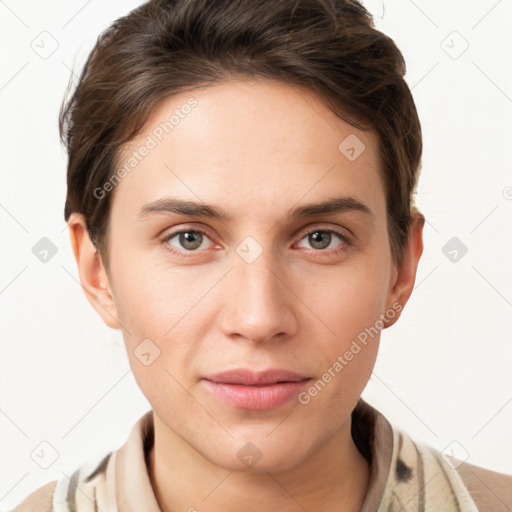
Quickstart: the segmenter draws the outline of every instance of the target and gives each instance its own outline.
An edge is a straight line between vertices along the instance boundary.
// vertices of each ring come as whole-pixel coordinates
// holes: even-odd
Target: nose
[[[227,337],[244,339],[253,343],[263,343],[280,339],[293,335],[297,328],[297,321],[294,312],[294,295],[290,289],[288,283],[289,279],[286,272],[271,255],[271,251],[263,251],[256,260],[249,262],[235,254],[234,267],[229,274],[223,295],[225,299],[221,309],[222,329]]]

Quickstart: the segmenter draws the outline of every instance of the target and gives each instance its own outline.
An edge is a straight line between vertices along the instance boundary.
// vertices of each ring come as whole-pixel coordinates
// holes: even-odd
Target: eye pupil
[[[309,235],[313,241],[312,246],[318,249],[322,249],[326,248],[329,244],[331,240],[331,233],[330,233],[323,231],[317,231]],[[317,244],[320,243],[320,247],[318,247],[314,244]],[[327,243],[323,243],[325,242],[324,237],[326,237]]]

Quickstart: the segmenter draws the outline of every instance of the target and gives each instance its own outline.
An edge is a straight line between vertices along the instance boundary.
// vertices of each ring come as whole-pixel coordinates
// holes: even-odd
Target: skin
[[[369,467],[350,436],[351,414],[373,370],[380,340],[380,332],[305,406],[295,399],[273,410],[253,411],[229,406],[206,389],[202,376],[238,367],[255,369],[285,368],[318,380],[366,327],[370,327],[395,304],[404,307],[413,289],[422,248],[423,215],[415,212],[401,266],[394,264],[388,238],[385,195],[375,133],[359,131],[332,113],[322,100],[311,93],[281,82],[240,79],[170,97],[158,105],[141,133],[125,149],[121,163],[164,121],[193,95],[199,104],[115,187],[109,233],[110,269],[108,273],[88,236],[83,217],[74,213],[68,224],[81,281],[89,301],[109,327],[122,330],[133,375],[154,410],[155,446],[150,455],[150,479],[163,512],[207,508],[211,511],[311,510],[358,511],[368,487]],[[144,204],[167,196],[206,203],[223,209],[234,218],[230,221],[162,212],[138,218]],[[373,215],[352,210],[292,220],[286,216],[293,207],[348,195],[367,205]],[[352,162],[337,147],[351,133],[365,143],[365,150]],[[161,352],[149,366],[143,365],[133,352],[148,337]],[[250,264],[237,253],[237,248],[248,235],[256,240],[263,252]],[[253,467],[245,467],[236,454],[249,441],[261,452],[261,458]],[[199,248],[192,249],[179,235],[168,238],[177,229],[206,231]],[[316,240],[309,230],[338,230],[350,243],[334,234]],[[397,312],[384,326],[390,327],[401,315]],[[172,254],[165,247],[183,252],[184,259]]]

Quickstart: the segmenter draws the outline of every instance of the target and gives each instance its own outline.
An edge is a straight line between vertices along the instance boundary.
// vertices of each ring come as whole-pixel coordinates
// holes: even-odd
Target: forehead
[[[357,197],[373,204],[379,210],[385,200],[379,167],[378,142],[375,133],[361,131],[336,116],[319,97],[305,90],[283,82],[263,80],[234,80],[178,94],[161,101],[153,111],[140,133],[124,147],[119,159],[119,166],[125,166],[125,176],[116,187],[114,203],[122,203],[124,213],[131,214],[134,207],[165,193],[197,201],[233,203],[235,209],[265,204],[286,205],[290,207],[302,198],[309,200],[336,192]]]

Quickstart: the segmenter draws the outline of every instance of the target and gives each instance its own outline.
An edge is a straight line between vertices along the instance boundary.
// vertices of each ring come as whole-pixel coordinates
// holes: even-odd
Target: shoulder
[[[10,512],[51,512],[52,508],[52,503],[53,497],[57,483],[57,479],[48,483],[37,489],[30,494],[18,505]]]
[[[101,503],[106,504],[105,509],[110,510],[112,504],[116,503],[115,488],[115,465],[117,450],[105,452],[88,459],[80,465],[75,467],[71,477],[64,476],[59,480],[51,481],[31,492],[24,500],[8,512],[53,512],[53,502],[61,504],[66,503],[65,510],[76,510],[78,490],[81,501],[89,499],[94,505],[96,510],[101,510],[97,505],[97,500],[101,499]]]
[[[490,470],[474,465],[465,462],[457,466],[462,461],[449,457],[455,461],[454,466],[480,512],[503,512],[512,510],[512,476]]]

